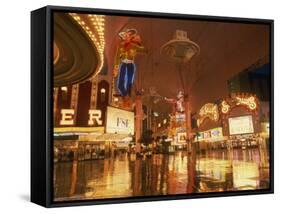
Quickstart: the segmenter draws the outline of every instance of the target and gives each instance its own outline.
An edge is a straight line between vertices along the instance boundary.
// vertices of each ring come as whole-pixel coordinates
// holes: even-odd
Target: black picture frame
[[[54,207],[104,204],[121,203],[184,199],[235,196],[274,193],[274,83],[274,21],[267,19],[259,19],[241,18],[212,16],[194,15],[146,12],[118,10],[98,9],[74,7],[51,6],[47,6],[31,12],[31,202],[47,207]],[[106,15],[113,15],[157,18],[180,19],[238,23],[246,23],[265,24],[270,27],[270,67],[271,71],[270,76],[271,83],[270,100],[270,146],[269,150],[270,154],[270,188],[265,190],[250,190],[207,193],[197,193],[178,195],[169,195],[137,197],[104,199],[81,201],[53,202],[52,195],[53,187],[53,167],[52,160],[53,156],[52,152],[53,140],[52,129],[53,125],[52,90],[53,86],[52,75],[53,32],[52,28],[53,22],[53,12],[63,12],[90,13]]]

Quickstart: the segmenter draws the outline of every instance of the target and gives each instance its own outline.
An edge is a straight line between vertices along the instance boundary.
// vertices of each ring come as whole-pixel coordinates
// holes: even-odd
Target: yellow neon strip
[[[54,129],[54,133],[58,133],[71,132],[96,132],[103,133],[104,131],[104,127],[55,127]]]

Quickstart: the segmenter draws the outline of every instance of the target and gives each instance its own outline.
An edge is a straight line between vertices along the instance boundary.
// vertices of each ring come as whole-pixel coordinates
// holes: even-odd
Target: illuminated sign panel
[[[186,141],[186,132],[182,132],[177,134],[177,139],[178,143],[185,143]]]
[[[185,114],[181,113],[176,113],[176,121],[179,122],[184,122],[185,120]]]
[[[74,118],[75,110],[73,109],[61,109],[61,115],[60,125],[65,125],[70,126],[74,125]],[[98,125],[102,125],[101,114],[101,110],[93,109],[89,109],[88,114],[89,114],[88,125],[91,126]]]
[[[200,135],[197,136],[197,140],[200,141],[216,141],[223,140],[223,134],[222,127],[219,127],[215,128],[205,131],[197,133]]]
[[[73,110],[75,109],[61,109],[61,113],[62,117],[60,121],[60,125],[73,125],[74,123],[74,121],[73,116],[75,111]]]
[[[256,109],[257,105],[256,102],[255,97],[252,96],[248,97],[242,97],[236,96],[237,104],[238,105],[245,105],[251,110],[252,110]]]
[[[101,114],[102,114],[100,110],[92,109],[90,109],[88,113],[89,113],[89,116],[88,125],[93,125],[97,124],[98,125],[102,125]]]
[[[219,117],[219,115],[218,106],[216,104],[210,103],[205,104],[200,110],[199,113],[199,119],[197,121],[198,126],[200,126],[206,118],[208,118],[214,121],[218,121]]]
[[[112,107],[107,107],[107,111],[106,128],[106,132],[109,133],[128,134],[134,134],[134,112],[124,110]]]
[[[229,131],[230,135],[241,134],[245,134],[252,133],[254,132],[252,116],[250,115],[247,116],[235,117],[227,119],[229,120]]]
[[[211,138],[219,138],[223,137],[223,135],[222,128],[220,127],[216,128],[210,130],[211,136]]]
[[[221,111],[224,115],[225,114],[229,113],[230,110],[236,106],[241,106],[241,105],[246,107],[250,110],[253,111],[257,109],[258,107],[258,100],[254,95],[246,94],[235,94],[232,99],[227,99],[222,101],[221,104]]]

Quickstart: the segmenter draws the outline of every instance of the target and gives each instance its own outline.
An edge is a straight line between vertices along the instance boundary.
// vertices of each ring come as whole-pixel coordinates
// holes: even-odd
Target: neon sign
[[[73,109],[61,109],[61,114],[62,116],[60,121],[60,125],[74,125],[74,118],[75,110]],[[102,125],[101,115],[102,116],[101,110],[94,109],[90,109],[88,112],[89,116],[88,125]]]
[[[61,109],[61,112],[62,118],[60,122],[60,125],[73,125],[74,123],[74,109]]]
[[[205,104],[200,110],[199,113],[200,118],[199,116],[199,119],[197,121],[198,126],[200,126],[205,119],[208,118],[214,121],[218,121],[219,117],[218,106],[216,104],[210,103]]]
[[[222,113],[226,114],[227,113],[228,113],[230,109],[230,105],[225,101],[222,101],[222,110],[221,108]]]
[[[235,98],[237,102],[237,105],[245,105],[251,110],[257,109],[256,108],[257,106],[256,101],[254,96],[246,97],[242,97],[236,96]]]
[[[98,125],[102,125],[101,115],[102,116],[101,110],[94,109],[90,109],[89,112],[89,116],[88,125],[93,125],[97,124]]]
[[[241,94],[243,95],[236,95],[231,99],[223,100],[221,103],[221,111],[223,114],[227,114],[233,107],[242,105],[243,106],[247,107],[249,110],[253,111],[257,108],[258,104],[258,102],[257,98],[253,95],[245,95]]]

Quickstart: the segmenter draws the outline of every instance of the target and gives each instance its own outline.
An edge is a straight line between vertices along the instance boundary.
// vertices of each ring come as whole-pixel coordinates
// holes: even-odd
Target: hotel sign
[[[110,133],[127,134],[134,134],[134,112],[124,110],[108,106],[107,108],[106,127],[106,133]]]
[[[60,125],[65,126],[70,126],[74,125],[74,120],[75,110],[73,109],[61,109],[61,116]],[[98,126],[102,125],[102,121],[101,118],[102,114],[101,110],[95,109],[89,109],[88,112],[88,125],[91,126]]]

